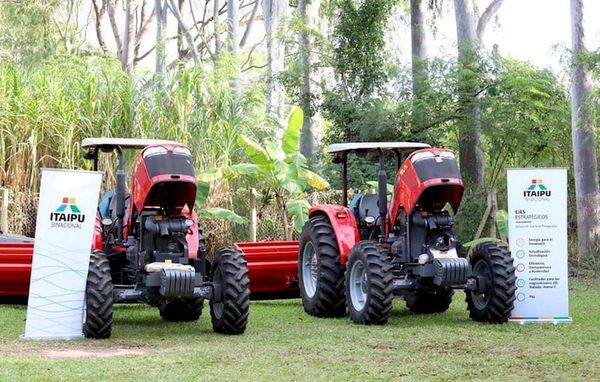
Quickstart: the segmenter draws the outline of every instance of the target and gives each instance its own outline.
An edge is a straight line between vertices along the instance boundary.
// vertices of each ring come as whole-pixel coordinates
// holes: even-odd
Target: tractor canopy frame
[[[83,158],[93,161],[93,170],[98,171],[98,154],[100,151],[108,153],[116,152],[118,163],[116,177],[116,191],[117,239],[118,244],[122,244],[124,240],[123,233],[123,228],[125,212],[125,197],[126,193],[125,166],[123,154],[123,149],[143,149],[149,146],[158,145],[181,145],[175,141],[147,139],[121,138],[85,138],[82,143],[82,148],[89,149]]]
[[[366,155],[370,153],[377,153],[379,161],[378,180],[379,212],[382,235],[385,231],[387,209],[387,175],[385,169],[384,153],[392,152],[396,155],[397,169],[399,169],[402,163],[402,153],[432,147],[426,143],[410,142],[362,142],[358,143],[347,143],[333,144],[328,147],[328,153],[333,154],[333,163],[342,164],[342,206],[346,208],[348,203],[347,198],[348,184],[347,173],[347,161],[348,153],[354,152],[358,155]]]

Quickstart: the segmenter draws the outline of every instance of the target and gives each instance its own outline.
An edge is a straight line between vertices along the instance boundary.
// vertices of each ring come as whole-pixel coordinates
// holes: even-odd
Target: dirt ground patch
[[[131,349],[119,348],[115,349],[105,348],[103,349],[90,349],[86,350],[76,349],[48,350],[44,351],[40,356],[52,359],[75,359],[97,357],[115,357],[133,355],[145,355],[149,350],[139,349]]]
[[[75,359],[116,357],[129,356],[140,356],[148,353],[152,350],[142,347],[112,346],[83,346],[79,344],[74,344],[70,346],[67,344],[55,344],[41,343],[37,346],[30,344],[27,346],[10,349],[3,349],[0,353],[0,357],[31,357],[49,359]]]

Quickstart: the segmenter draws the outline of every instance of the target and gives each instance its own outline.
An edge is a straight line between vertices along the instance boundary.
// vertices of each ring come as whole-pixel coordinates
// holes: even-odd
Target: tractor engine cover
[[[437,258],[433,260],[434,270],[434,274],[433,283],[438,286],[450,286],[465,284],[470,273],[470,267],[467,258]]]
[[[187,296],[192,296],[194,292],[195,272],[182,269],[161,269],[160,288],[159,290],[160,294],[166,298],[180,297]]]

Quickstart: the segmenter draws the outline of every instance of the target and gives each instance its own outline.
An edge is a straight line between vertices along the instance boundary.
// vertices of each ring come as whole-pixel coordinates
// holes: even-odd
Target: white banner
[[[530,168],[526,169],[509,169],[507,173],[509,244],[516,271],[516,298],[510,321],[523,323],[528,322],[570,322],[568,300],[568,253],[567,230],[567,170],[562,168]]]
[[[86,282],[99,193],[102,177],[101,172],[42,169],[39,205],[38,210],[25,333],[24,338],[31,339],[68,339],[82,337],[83,310]]]

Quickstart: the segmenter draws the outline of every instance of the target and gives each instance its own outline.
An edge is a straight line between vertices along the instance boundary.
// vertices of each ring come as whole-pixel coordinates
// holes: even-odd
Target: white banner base
[[[510,317],[509,322],[521,324],[535,323],[560,324],[569,324],[573,322],[572,318],[568,317]]]
[[[84,299],[92,240],[96,217],[97,205],[102,176],[100,172],[47,169],[42,169],[39,204],[37,216],[36,229],[25,333],[22,338],[27,340],[72,339],[82,338]]]

